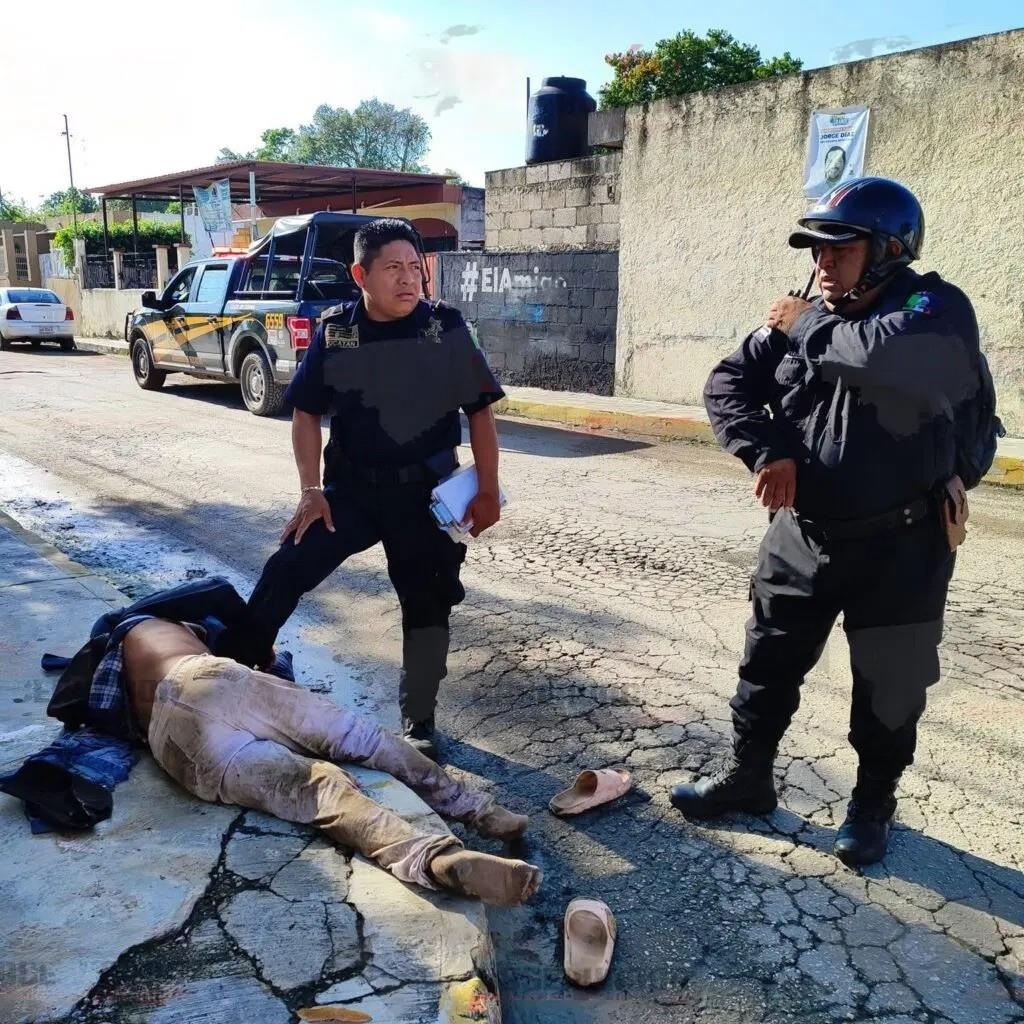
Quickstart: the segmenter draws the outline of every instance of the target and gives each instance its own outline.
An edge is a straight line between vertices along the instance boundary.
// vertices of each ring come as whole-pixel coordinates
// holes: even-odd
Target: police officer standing
[[[840,612],[850,648],[853,684],[849,739],[859,758],[856,786],[834,846],[837,856],[850,865],[870,864],[883,857],[896,806],[895,790],[902,771],[912,763],[927,687],[937,681],[944,606],[955,559],[939,518],[944,486],[956,473],[971,475],[960,458],[954,422],[980,394],[978,331],[967,296],[932,272],[921,277],[907,266],[921,256],[925,224],[919,202],[904,186],[886,179],[861,177],[834,188],[802,218],[789,244],[812,252],[820,296],[809,302],[789,294],[772,304],[765,324],[713,370],[705,389],[706,404],[718,441],[756,474],[754,492],[772,514],[751,585],[752,610],[733,708],[733,751],[719,771],[672,789],[671,803],[690,817],[708,817],[730,812],[769,813],[777,804],[772,767],[779,742],[798,707],[803,678],[818,660]]]
[[[434,715],[439,683],[446,673],[450,610],[466,596],[458,576],[466,550],[436,525],[429,509],[431,489],[457,467],[456,449],[461,440],[460,407],[467,415],[479,489],[469,509],[474,537],[498,521],[498,441],[491,405],[504,395],[457,309],[422,300],[423,268],[418,236],[404,220],[382,219],[363,226],[355,236],[352,273],[363,297],[326,311],[285,398],[293,407],[292,439],[301,492],[297,510],[283,531],[281,547],[268,561],[249,602],[254,621],[272,638],[294,610],[301,596],[320,584],[349,556],[381,542],[402,612],[403,652],[400,698],[404,736],[428,756],[436,756]],[[333,412],[321,486],[321,416]]]

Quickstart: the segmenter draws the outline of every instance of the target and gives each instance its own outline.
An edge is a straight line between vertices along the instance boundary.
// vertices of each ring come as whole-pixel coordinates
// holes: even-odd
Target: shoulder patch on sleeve
[[[328,308],[322,312],[320,317],[321,321],[325,321],[330,318],[344,314],[349,311],[350,304],[344,302]]]
[[[941,305],[938,295],[934,292],[928,291],[920,291],[912,294],[908,297],[904,306],[904,310],[918,313],[924,316],[934,316],[939,312]]]

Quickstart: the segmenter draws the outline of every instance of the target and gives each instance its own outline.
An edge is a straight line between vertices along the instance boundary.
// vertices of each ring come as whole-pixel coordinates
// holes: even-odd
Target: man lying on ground
[[[466,850],[455,836],[423,832],[361,793],[357,781],[334,762],[352,762],[389,773],[408,785],[440,814],[467,824],[483,836],[508,841],[522,836],[528,819],[496,804],[492,797],[461,784],[403,740],[381,729],[378,725],[288,681],[246,667],[230,659],[218,657],[187,627],[158,617],[137,622],[123,638],[121,675],[133,717],[146,738],[156,762],[182,786],[201,799],[258,809],[289,821],[315,825],[332,839],[375,860],[401,880],[433,889],[442,888],[500,905],[516,905],[530,899],[541,881],[541,870],[524,862]]]

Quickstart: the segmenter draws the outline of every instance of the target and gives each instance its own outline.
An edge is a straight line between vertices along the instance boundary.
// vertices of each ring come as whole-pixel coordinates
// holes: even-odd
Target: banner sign
[[[228,178],[213,182],[208,188],[192,186],[199,212],[206,230],[212,233],[232,230],[231,202],[230,197],[230,183]]]
[[[861,106],[831,110],[813,111],[810,118],[809,135],[804,185],[804,194],[809,197],[819,197],[841,182],[853,178],[863,176],[868,135],[869,108]]]

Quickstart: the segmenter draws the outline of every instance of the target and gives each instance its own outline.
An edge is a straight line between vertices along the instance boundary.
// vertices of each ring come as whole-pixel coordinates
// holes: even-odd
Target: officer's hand
[[[294,531],[294,543],[299,544],[308,528],[315,522],[322,518],[328,531],[335,532],[330,505],[324,494],[320,491],[308,491],[301,497],[295,513],[282,532],[280,539],[281,544]]]
[[[779,330],[784,333],[789,334],[796,320],[806,311],[811,308],[811,304],[798,296],[785,296],[778,299],[771,305],[766,318],[766,325]]]
[[[468,506],[466,518],[474,523],[470,531],[471,537],[475,537],[498,522],[500,518],[500,505],[497,495],[492,493],[479,492]]]
[[[754,494],[761,500],[761,504],[773,511],[783,507],[790,508],[795,503],[797,468],[794,459],[782,459],[767,464],[757,473],[754,483]]]

